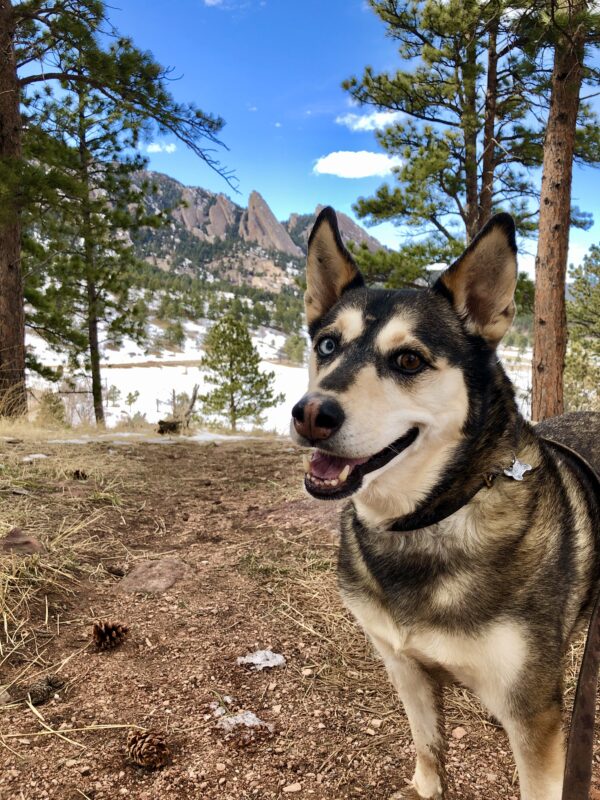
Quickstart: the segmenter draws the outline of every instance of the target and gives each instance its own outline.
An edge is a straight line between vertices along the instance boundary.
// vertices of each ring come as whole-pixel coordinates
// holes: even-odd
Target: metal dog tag
[[[532,470],[532,466],[526,463],[520,461],[515,457],[513,463],[510,468],[504,469],[504,473],[506,476],[518,481],[522,481],[525,473]]]

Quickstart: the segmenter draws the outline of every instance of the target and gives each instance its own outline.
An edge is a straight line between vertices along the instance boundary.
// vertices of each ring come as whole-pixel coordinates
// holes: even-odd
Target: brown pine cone
[[[32,705],[40,705],[44,703],[52,697],[56,691],[64,686],[64,682],[58,676],[52,675],[47,675],[37,680],[24,690],[25,696],[28,696]]]
[[[128,635],[129,629],[127,625],[106,621],[94,622],[92,635],[94,644],[98,650],[107,650],[116,648],[124,642]]]
[[[156,731],[146,731],[132,730],[128,733],[127,740],[127,748],[130,759],[137,765],[149,769],[158,769],[171,762],[172,754],[163,734]]]

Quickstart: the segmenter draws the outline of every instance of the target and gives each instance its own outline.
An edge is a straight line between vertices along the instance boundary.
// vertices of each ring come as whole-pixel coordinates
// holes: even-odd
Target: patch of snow
[[[226,733],[230,733],[236,728],[240,726],[250,728],[266,728],[271,732],[273,729],[273,725],[262,720],[252,711],[243,711],[236,714],[227,716],[221,716],[217,722],[217,727]]]
[[[261,671],[264,669],[278,667],[285,665],[286,661],[285,657],[270,650],[259,650],[245,656],[237,658],[237,665],[249,665],[253,671]]]
[[[40,460],[47,459],[48,455],[40,453],[35,453],[22,458],[22,463],[31,463],[35,461]]]

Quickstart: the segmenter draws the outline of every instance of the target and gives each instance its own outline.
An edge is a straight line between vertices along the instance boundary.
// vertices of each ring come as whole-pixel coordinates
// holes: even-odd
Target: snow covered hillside
[[[119,350],[106,349],[103,356],[102,371],[104,388],[110,399],[106,402],[107,425],[112,426],[136,413],[143,415],[149,423],[155,424],[170,413],[173,393],[191,395],[194,385],[198,383],[201,393],[209,389],[198,364],[203,355],[202,342],[210,323],[204,319],[197,323],[184,324],[186,336],[183,346],[176,350],[163,350],[159,355],[146,352],[132,341],[126,341]],[[284,334],[269,328],[261,328],[253,332],[253,341],[262,358],[261,369],[275,372],[275,392],[284,394],[285,402],[265,412],[264,430],[285,434],[289,431],[290,410],[307,388],[307,371],[305,367],[294,367],[280,362],[281,351],[285,341]],[[524,414],[528,416],[531,379],[531,351],[520,352],[513,348],[503,348],[500,353],[503,363],[516,387],[519,406]],[[61,361],[38,337],[30,337],[28,341],[44,365],[57,366]],[[30,383],[34,391],[50,387],[48,383],[32,376]],[[136,392],[140,395],[130,407],[127,403],[127,396]],[[150,333],[157,335],[161,330],[155,327]]]
[[[198,364],[203,356],[202,341],[210,323],[204,319],[198,323],[184,323],[186,337],[182,348],[175,350],[163,350],[159,355],[145,351],[132,341],[126,340],[119,350],[104,349],[102,363],[102,376],[105,393],[115,400],[106,400],[107,425],[111,426],[136,413],[144,415],[147,421],[153,424],[170,414],[172,393],[191,395],[194,385],[198,383],[201,393],[213,387],[204,383],[204,375]],[[280,362],[280,354],[285,341],[284,334],[269,328],[261,328],[253,332],[253,342],[262,357],[261,369],[275,373],[275,392],[285,394],[285,402],[265,412],[264,430],[285,433],[289,430],[290,409],[307,388],[306,368],[290,366]],[[44,365],[55,367],[66,362],[49,349],[42,340],[35,336],[29,336],[27,342]],[[34,391],[53,387],[50,383],[32,375],[29,382]],[[128,394],[139,392],[139,397],[130,407],[126,402]],[[153,338],[160,334],[160,329],[151,325],[150,333]],[[115,386],[117,391],[109,391]]]

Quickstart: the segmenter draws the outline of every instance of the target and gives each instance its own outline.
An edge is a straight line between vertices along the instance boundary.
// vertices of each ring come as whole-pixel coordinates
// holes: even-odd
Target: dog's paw
[[[443,800],[443,795],[438,793],[437,793],[426,798],[418,792],[414,785],[408,785],[406,788],[395,793],[390,798],[390,800]]]
[[[430,798],[423,798],[417,791],[414,787],[409,786],[404,789],[393,794],[390,798],[390,800],[442,800],[442,795],[436,795]]]

